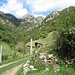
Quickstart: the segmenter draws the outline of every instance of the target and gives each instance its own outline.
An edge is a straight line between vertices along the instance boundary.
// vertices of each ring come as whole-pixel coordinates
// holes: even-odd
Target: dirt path
[[[16,66],[13,68],[9,70],[8,70],[1,75],[16,75],[16,73],[22,65],[21,63],[20,65]]]
[[[25,59],[24,57],[23,59],[22,59],[12,62],[5,64],[1,65],[0,68],[7,66],[14,63]]]

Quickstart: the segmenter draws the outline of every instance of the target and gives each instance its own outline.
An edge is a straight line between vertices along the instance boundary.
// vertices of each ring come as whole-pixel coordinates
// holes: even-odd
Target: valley
[[[74,6],[70,6],[70,7],[63,9],[65,10],[59,11],[53,11],[52,13],[45,17],[40,16],[38,17],[34,17],[33,15],[27,14],[20,18],[16,18],[16,17],[8,13],[4,13],[0,11],[0,46],[2,46],[2,61],[0,64],[0,74],[3,75],[11,75],[12,71],[13,73],[13,75],[48,75],[75,75],[75,8]],[[30,51],[30,40],[32,38],[33,53],[31,56]],[[27,61],[28,61],[29,61],[28,64]],[[26,62],[27,64],[26,66]],[[38,45],[39,44],[41,45]],[[26,67],[23,67],[24,66]]]

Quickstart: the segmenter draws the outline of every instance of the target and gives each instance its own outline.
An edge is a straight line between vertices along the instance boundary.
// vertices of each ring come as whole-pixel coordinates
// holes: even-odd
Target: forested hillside
[[[8,13],[4,13],[0,11],[0,46],[3,47],[2,54],[2,63],[0,63],[0,65],[4,63],[8,63],[8,62],[23,58],[25,57],[26,60],[19,61],[19,63],[16,62],[16,64],[11,64],[2,68],[0,68],[0,71],[1,73],[14,67],[19,64],[24,63],[27,61],[26,65],[28,65],[28,67],[23,67],[18,71],[17,75],[20,75],[24,73],[23,68],[24,68],[27,74],[28,75],[51,75],[75,75],[75,7],[71,6],[61,11],[54,11],[50,14],[48,16],[44,17],[38,16],[40,17],[34,17],[33,15],[27,14],[20,18],[16,18],[16,17]],[[30,47],[30,41],[31,37],[33,42],[32,44],[33,49],[33,53],[31,56],[29,51]],[[36,70],[34,71],[30,70],[32,69]],[[26,70],[28,69],[29,71]],[[37,43],[37,47],[36,45]]]
[[[58,37],[56,44],[57,44],[57,49],[59,53],[60,57],[63,57],[61,58],[66,60],[67,59],[75,59],[75,45],[74,47],[75,43],[75,7],[71,7],[73,6],[70,7],[65,9],[61,11],[55,11],[51,14],[46,17],[42,23],[42,27],[41,30],[47,33],[53,31],[58,31],[59,33],[60,34],[56,36]]]
[[[19,42],[23,42],[24,44],[28,42],[31,39],[29,38],[33,38],[33,40],[36,40],[40,38],[46,38],[48,34],[49,33],[53,31],[55,31],[59,32],[59,36],[56,37],[58,38],[56,43],[57,47],[57,51],[59,49],[62,53],[63,51],[63,56],[65,55],[66,58],[73,57],[71,58],[75,58],[74,55],[75,57],[75,50],[74,52],[75,48],[74,46],[75,44],[75,7],[71,7],[73,6],[70,7],[65,9],[61,11],[54,11],[45,18],[45,19],[41,17],[37,18],[33,17],[35,16],[29,15],[27,13],[27,16],[23,16],[22,18],[18,19],[12,15],[10,14],[6,14],[2,12],[0,12],[0,41],[6,42],[7,43],[12,47],[13,47],[19,43]],[[64,54],[64,52],[67,53],[65,52],[69,52],[68,54]],[[69,55],[71,56],[68,56]]]
[[[21,18],[19,19],[18,19],[14,16],[8,13],[6,13],[0,12],[0,41],[3,41],[7,43],[11,46],[13,46],[20,42],[24,41],[24,43],[28,42],[30,38],[29,37],[25,37],[28,35],[25,35],[29,33],[27,31],[31,30],[36,27],[38,27],[41,23],[41,22],[43,19],[43,17],[35,17],[31,15],[27,14]]]

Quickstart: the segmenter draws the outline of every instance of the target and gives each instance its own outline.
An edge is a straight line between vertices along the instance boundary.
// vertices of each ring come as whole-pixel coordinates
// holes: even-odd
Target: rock
[[[53,11],[52,14],[54,17],[59,15],[59,12],[57,11]]]
[[[28,71],[32,70],[36,70],[38,69],[34,68],[34,66],[29,64],[30,62],[30,60],[26,60],[28,61],[23,65],[23,69],[24,75],[26,75]]]
[[[60,69],[58,65],[53,65],[53,69],[55,73],[58,71],[60,71]]]
[[[40,57],[42,55],[45,55],[45,53],[40,53]]]
[[[58,59],[55,59],[55,62],[58,62]]]
[[[31,70],[27,67],[23,68],[24,69],[23,73],[24,71],[24,75],[26,75],[28,71],[29,71]]]
[[[32,65],[30,65],[30,69],[34,69],[34,66]]]
[[[53,11],[48,17],[46,20],[46,22],[50,20],[52,20],[59,15],[60,15],[58,11]]]
[[[31,69],[34,70],[38,70],[35,68]]]
[[[28,65],[26,62],[23,66],[23,67],[27,67]]]
[[[38,53],[38,51],[35,51],[35,53]]]
[[[47,59],[44,59],[45,64],[47,61]]]
[[[47,67],[44,69],[47,71],[49,71],[49,68]]]
[[[37,70],[36,67],[35,69],[33,65],[30,65],[30,69],[33,70]]]
[[[39,58],[43,60],[46,59],[45,53],[40,53],[40,54]]]
[[[27,60],[28,65],[30,62],[30,60]]]
[[[24,75],[26,75],[27,72],[30,71],[29,65],[30,61],[31,60],[27,60],[27,62],[23,65],[23,69]]]
[[[47,59],[44,59],[43,62],[44,64],[48,65]]]
[[[46,59],[46,56],[42,55],[38,57],[43,60]]]
[[[26,60],[28,61],[22,66],[25,67],[29,66],[30,60]]]
[[[71,60],[66,60],[65,63],[69,65],[69,64],[73,64],[75,60],[75,59],[69,59]]]
[[[49,54],[48,57],[50,59],[54,58],[53,57],[53,54]]]
[[[53,61],[51,60],[47,60],[48,62],[48,64],[53,64]]]
[[[30,14],[27,14],[22,17],[21,18],[21,25],[25,25],[26,28],[26,25],[24,24],[27,24],[27,30],[29,30],[33,28],[35,27],[33,26],[38,27],[40,25],[44,18],[45,17],[36,17]],[[29,29],[28,27],[29,25]]]

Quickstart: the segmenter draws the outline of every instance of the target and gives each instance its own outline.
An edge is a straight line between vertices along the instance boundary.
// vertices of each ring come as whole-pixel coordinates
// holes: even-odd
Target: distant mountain
[[[10,25],[11,23],[11,26],[15,26],[18,27],[16,26],[20,27],[18,26],[25,28],[27,30],[31,29],[35,27],[39,26],[44,18],[40,16],[38,17],[34,17],[33,15],[27,14],[22,17],[19,19],[12,15],[8,13],[5,13],[0,11],[0,21],[4,24],[8,23]]]
[[[47,21],[45,22],[52,20],[59,15],[60,15],[59,12],[60,11],[54,11],[46,17],[44,21]]]
[[[27,14],[25,15],[21,18],[22,22],[28,23],[31,24],[29,23],[36,24],[37,24],[37,25],[41,23],[44,18],[44,17],[41,16],[35,17],[33,15]]]
[[[10,41],[11,44],[14,40],[14,43],[21,41],[24,41],[26,44],[27,40],[28,42],[30,38],[33,37],[33,39],[45,38],[49,32],[54,31],[58,31],[65,30],[63,31],[67,30],[72,27],[75,27],[75,7],[71,7],[73,6],[70,7],[65,9],[61,11],[54,11],[50,14],[44,18],[44,17],[41,16],[37,17],[32,16],[34,15],[27,14],[20,18],[19,19],[12,15],[8,13],[6,13],[0,12],[0,38],[3,42],[5,40],[6,42],[6,40]],[[12,39],[12,41],[9,40]]]
[[[3,23],[10,23],[10,21],[13,25],[18,26],[20,25],[20,20],[18,19],[14,16],[8,13],[4,13],[0,11],[0,19],[2,19]],[[4,20],[6,21],[3,21]]]
[[[38,27],[41,23],[43,19],[43,17],[34,17],[33,15],[28,14],[24,15],[22,18],[19,19],[14,16],[8,13],[5,13],[0,11],[0,39],[5,42],[11,43],[14,42],[15,43],[14,41],[18,42],[16,41],[25,40],[23,38],[21,38],[22,35],[24,37],[24,35],[26,31],[32,30],[33,28]],[[13,40],[11,41],[11,40]],[[11,39],[11,40],[10,40]]]
[[[74,26],[75,28],[75,7],[71,6],[70,7],[63,9],[65,10],[59,11],[55,11],[48,15],[43,21],[40,28],[45,31],[48,32],[58,30],[63,30],[68,29]]]
[[[30,31],[28,30],[35,28],[33,27],[38,27],[41,23],[44,18],[44,17],[41,16],[37,17],[32,16],[34,15],[27,14],[25,15],[22,17],[21,16],[20,22],[21,20],[19,28],[22,30],[23,30]]]

